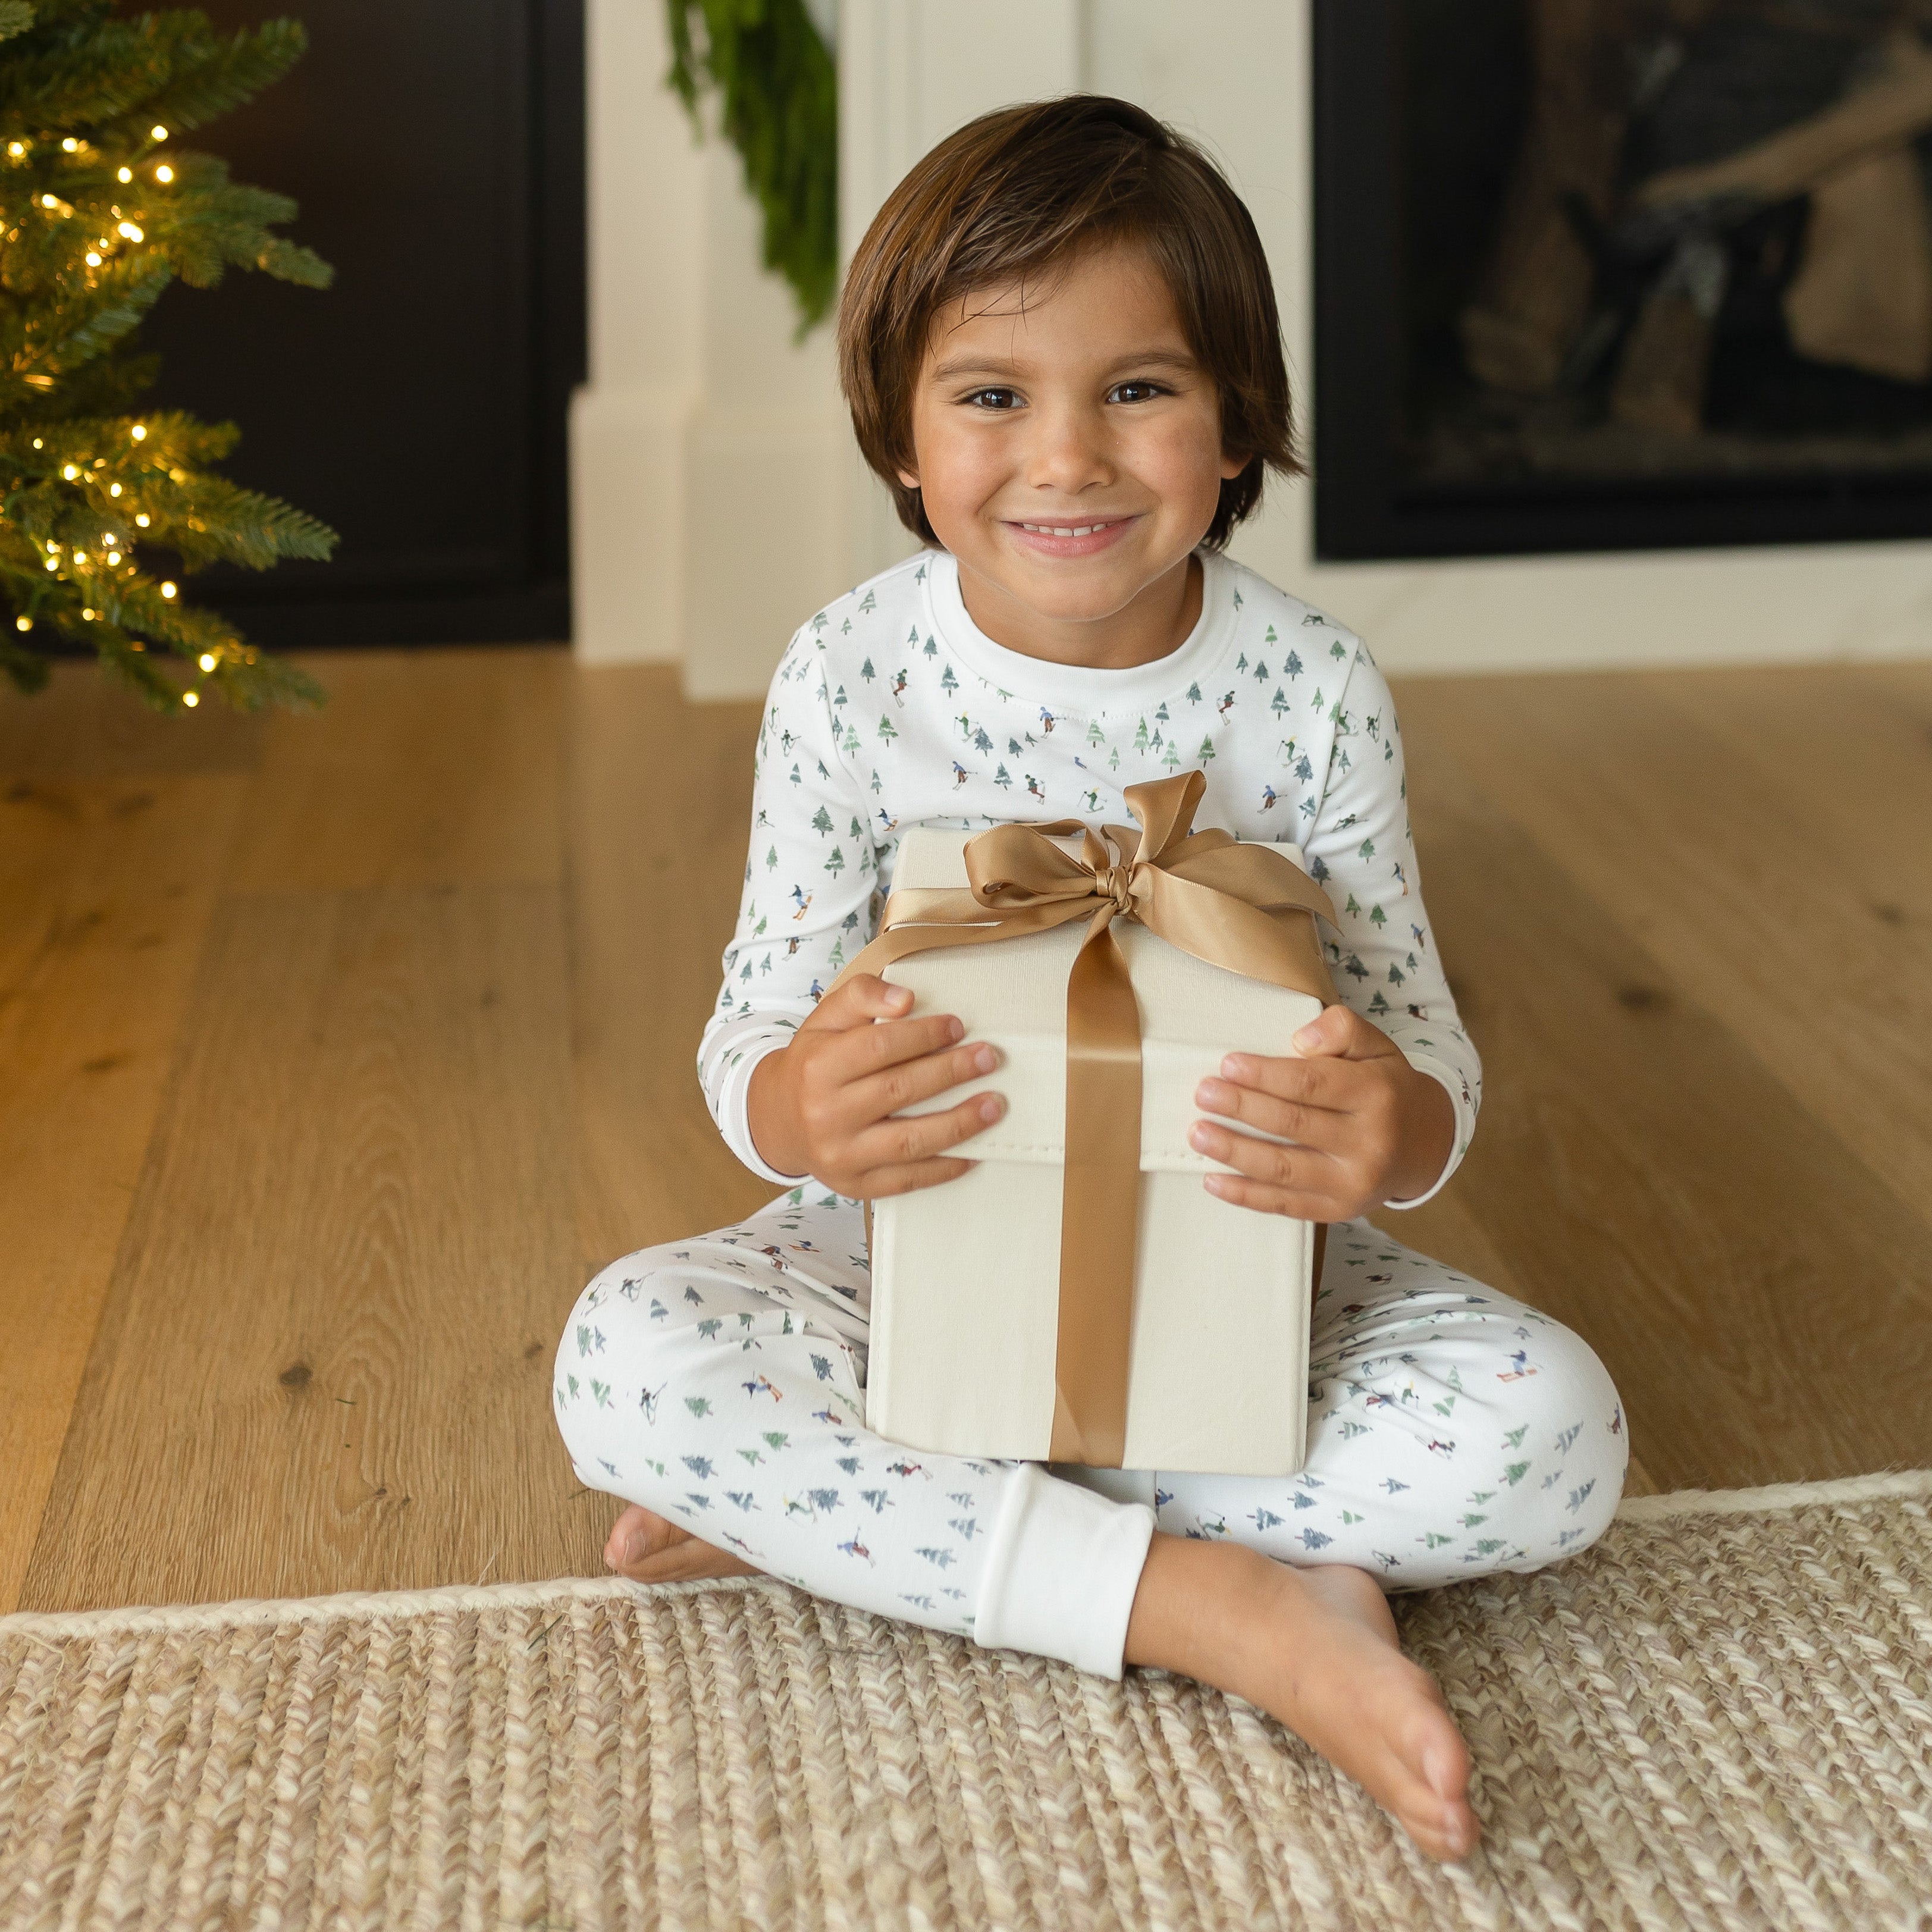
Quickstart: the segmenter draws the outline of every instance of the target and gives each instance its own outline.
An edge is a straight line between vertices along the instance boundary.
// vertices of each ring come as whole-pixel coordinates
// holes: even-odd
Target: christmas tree
[[[238,487],[214,468],[238,440],[236,428],[135,405],[154,380],[158,358],[139,352],[136,328],[172,279],[209,287],[232,265],[319,289],[332,272],[316,255],[272,232],[296,213],[287,198],[231,182],[221,160],[177,147],[174,138],[239,105],[287,70],[306,47],[303,29],[289,20],[220,35],[201,13],[176,10],[118,19],[111,0],[0,0],[0,577],[13,616],[0,621],[0,664],[22,692],[40,688],[61,641],[84,646],[159,710],[194,708],[206,692],[242,709],[320,700],[313,682],[249,645],[222,616],[186,603],[176,579],[216,560],[265,568],[283,557],[327,558],[334,533],[285,502]]]

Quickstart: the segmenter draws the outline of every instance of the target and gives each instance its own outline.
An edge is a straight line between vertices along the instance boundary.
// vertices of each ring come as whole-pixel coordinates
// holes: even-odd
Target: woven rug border
[[[345,1593],[297,1599],[253,1599],[170,1606],[136,1606],[65,1612],[17,1612],[0,1618],[0,1639],[16,1636],[66,1642],[98,1635],[236,1628],[260,1624],[374,1616],[410,1616],[451,1611],[484,1612],[569,1603],[722,1592],[788,1592],[790,1586],[762,1577],[742,1577],[647,1586],[613,1578],[561,1578],[538,1582],[440,1586],[425,1590]],[[1882,1498],[1932,1496],[1932,1468],[1884,1472],[1852,1478],[1726,1490],[1687,1490],[1624,1500],[1616,1512],[1616,1521],[1643,1526],[1697,1515],[1771,1514],[1803,1508],[1850,1506]]]

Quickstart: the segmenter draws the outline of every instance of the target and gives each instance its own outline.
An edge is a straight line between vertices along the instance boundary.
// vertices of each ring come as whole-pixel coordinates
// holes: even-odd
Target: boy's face
[[[969,609],[1002,643],[1064,662],[1114,662],[1113,631],[1178,596],[1191,553],[1213,521],[1222,480],[1239,474],[1247,460],[1223,453],[1215,386],[1192,355],[1166,282],[1139,250],[1117,246],[1081,256],[1042,293],[1030,290],[1023,309],[1017,288],[977,292],[937,318],[913,404],[916,468],[900,472],[905,484],[918,488],[937,537],[958,560]]]

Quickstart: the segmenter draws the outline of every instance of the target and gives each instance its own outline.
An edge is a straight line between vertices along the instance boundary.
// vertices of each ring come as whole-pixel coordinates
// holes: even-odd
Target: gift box
[[[1291,1036],[1333,998],[1314,922],[1329,902],[1284,850],[1188,830],[1203,784],[1192,772],[1129,791],[1144,830],[1001,827],[985,834],[915,829],[902,842],[880,938],[852,964],[910,988],[918,1012],[950,1012],[1002,1053],[998,1071],[908,1112],[933,1112],[988,1088],[1006,1097],[1004,1118],[956,1150],[976,1164],[959,1179],[873,1203],[868,1426],[914,1449],[1138,1469],[1286,1475],[1305,1459],[1307,1351],[1318,1231],[1312,1225],[1221,1202],[1202,1185],[1214,1163],[1187,1144],[1196,1086],[1231,1050],[1292,1057]]]

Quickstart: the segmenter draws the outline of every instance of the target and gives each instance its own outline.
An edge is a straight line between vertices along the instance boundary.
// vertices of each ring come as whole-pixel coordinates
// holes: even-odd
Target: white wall
[[[693,151],[676,102],[662,90],[661,9],[650,0],[591,0],[592,375],[573,420],[580,652],[586,658],[682,657],[694,695],[759,692],[790,629],[830,596],[904,554],[909,543],[853,451],[835,390],[827,330],[794,350],[786,291],[758,268],[756,219],[722,146]],[[1309,0],[839,0],[842,241],[848,253],[893,182],[934,142],[986,108],[1082,86],[1134,99],[1206,141],[1252,210],[1274,266],[1298,396],[1310,393]],[[1409,672],[1807,659],[1932,653],[1932,544],[1914,543],[1362,566],[1313,562],[1309,486],[1281,490],[1233,545],[1237,556],[1364,631],[1386,669]]]
[[[796,316],[787,286],[760,266],[760,221],[734,150],[716,137],[697,143],[681,104],[662,83],[669,57],[660,0],[589,0],[590,380],[574,400],[571,426],[575,651],[584,662],[682,661],[694,697],[760,692],[790,630],[850,582],[845,520],[849,430],[837,394],[829,328],[794,344]]]

